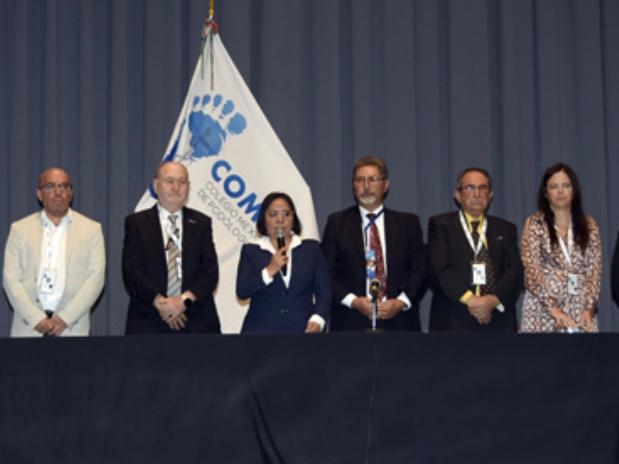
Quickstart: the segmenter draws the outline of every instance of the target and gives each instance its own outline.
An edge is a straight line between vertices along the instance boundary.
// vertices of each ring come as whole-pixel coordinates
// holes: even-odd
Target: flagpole
[[[218,25],[214,19],[215,10],[214,6],[215,2],[214,0],[210,0],[208,17],[205,19],[201,34],[202,35],[201,54],[201,76],[204,80],[204,54],[207,42],[208,42],[209,46],[208,48],[210,65],[210,87],[213,91],[215,86],[214,77],[214,63],[213,40],[213,36],[218,33]]]

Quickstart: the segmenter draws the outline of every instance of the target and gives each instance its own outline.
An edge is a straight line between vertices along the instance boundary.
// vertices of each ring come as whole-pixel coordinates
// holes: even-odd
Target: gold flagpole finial
[[[214,0],[210,0],[209,14],[209,18],[212,19],[214,18],[214,6],[215,2]]]

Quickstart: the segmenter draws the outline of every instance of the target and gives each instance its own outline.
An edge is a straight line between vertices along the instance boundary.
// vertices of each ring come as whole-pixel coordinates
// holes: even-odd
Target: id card
[[[371,279],[376,277],[376,253],[374,249],[368,249],[365,253],[366,267],[367,279]]]
[[[579,274],[568,273],[568,294],[573,295],[580,295],[581,293]]]
[[[486,285],[486,263],[471,262],[472,270],[472,285]]]
[[[56,271],[51,269],[43,269],[42,277],[40,283],[39,292],[42,294],[50,294],[53,292],[56,279]]]

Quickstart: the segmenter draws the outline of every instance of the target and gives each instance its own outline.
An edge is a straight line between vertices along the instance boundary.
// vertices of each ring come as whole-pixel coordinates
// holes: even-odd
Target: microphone
[[[276,234],[277,244],[278,250],[285,247],[285,238],[283,230],[284,229],[278,228]],[[281,269],[281,271],[285,276],[287,273],[287,266],[288,265],[284,264]],[[284,250],[284,252],[284,257],[286,254]]]
[[[381,289],[381,283],[378,279],[374,278],[370,281],[369,289],[373,300],[375,301],[378,299],[378,295]]]

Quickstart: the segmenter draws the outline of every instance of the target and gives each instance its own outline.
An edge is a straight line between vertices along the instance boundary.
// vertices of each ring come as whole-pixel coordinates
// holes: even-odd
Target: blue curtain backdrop
[[[599,221],[603,240],[604,274],[600,313],[602,331],[619,330],[619,319],[610,299],[608,266],[619,223],[619,156],[619,0],[217,0],[216,11],[224,44],[313,192],[320,228],[329,213],[352,204],[350,170],[355,157],[373,153],[388,161],[392,188],[387,202],[393,208],[419,213],[425,226],[430,215],[453,209],[452,193],[456,172],[470,165],[484,166],[494,175],[496,189],[491,212],[516,222],[520,231],[525,217],[534,211],[537,186],[544,167],[561,159],[573,166],[581,177],[586,210]],[[198,57],[201,25],[208,12],[209,0],[0,0],[0,168],[5,180],[0,185],[0,241],[3,245],[11,222],[38,208],[35,197],[38,174],[46,167],[60,164],[72,174],[75,186],[75,208],[103,223],[108,260],[107,288],[93,316],[94,335],[123,333],[127,298],[119,275],[124,216],[133,210],[164,151]],[[0,335],[8,334],[10,313],[7,301],[0,301]]]

